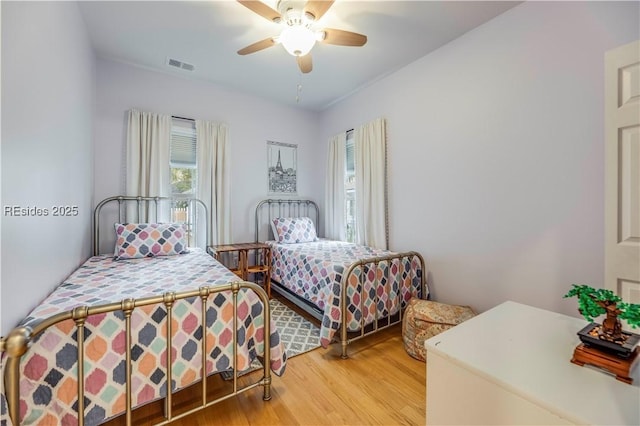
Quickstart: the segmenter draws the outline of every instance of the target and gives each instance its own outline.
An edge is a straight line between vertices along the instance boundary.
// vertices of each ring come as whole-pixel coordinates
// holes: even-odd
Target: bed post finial
[[[28,326],[24,326],[13,329],[4,340],[4,350],[8,355],[9,357],[18,358],[22,356],[27,351],[31,344],[32,329]]]
[[[19,384],[20,378],[20,374],[19,370],[21,358],[26,352],[31,345],[32,330],[29,326],[24,326],[13,329],[4,340],[3,350],[8,354],[8,359],[6,364],[5,385],[5,391],[9,416],[14,425],[20,425],[20,388]]]

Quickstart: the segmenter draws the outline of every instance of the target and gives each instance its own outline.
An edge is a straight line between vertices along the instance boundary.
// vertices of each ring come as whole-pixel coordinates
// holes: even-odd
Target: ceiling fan
[[[266,19],[282,26],[282,30],[278,36],[270,37],[247,46],[237,52],[241,55],[250,54],[281,43],[287,51],[296,58],[299,67],[302,73],[309,73],[312,69],[312,60],[310,52],[316,41],[321,43],[344,46],[363,46],[367,41],[367,36],[360,34],[343,30],[327,28],[314,28],[316,24],[335,1],[319,0],[300,1],[296,0],[279,0],[276,6],[277,11],[260,1],[252,1],[236,0],[241,4]]]

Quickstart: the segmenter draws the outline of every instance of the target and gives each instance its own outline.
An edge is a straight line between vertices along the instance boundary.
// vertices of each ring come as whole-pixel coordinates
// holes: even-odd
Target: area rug
[[[287,358],[293,357],[320,347],[320,329],[315,325],[276,299],[270,299],[270,304],[272,321],[279,333],[280,338],[283,343],[287,354]],[[257,369],[262,369],[262,364],[256,359],[249,369],[240,372],[239,376],[249,373]],[[233,380],[233,370],[221,372],[222,377],[226,380]]]

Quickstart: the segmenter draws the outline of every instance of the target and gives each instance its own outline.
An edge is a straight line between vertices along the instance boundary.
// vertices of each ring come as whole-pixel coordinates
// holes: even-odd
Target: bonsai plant
[[[625,339],[625,335],[630,333],[623,333],[620,319],[626,320],[632,328],[640,327],[640,304],[624,303],[622,299],[610,290],[606,289],[595,289],[586,285],[579,285],[573,284],[571,290],[563,297],[578,297],[579,311],[587,321],[593,322],[594,318],[606,313],[606,317],[602,323],[599,332],[599,337],[610,342],[617,343],[622,343]]]

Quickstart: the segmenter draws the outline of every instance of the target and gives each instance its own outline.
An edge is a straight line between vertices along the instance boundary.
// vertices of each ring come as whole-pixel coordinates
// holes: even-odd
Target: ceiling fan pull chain
[[[297,85],[296,90],[296,103],[299,103],[300,101],[300,94],[302,90],[302,85],[300,81]]]

